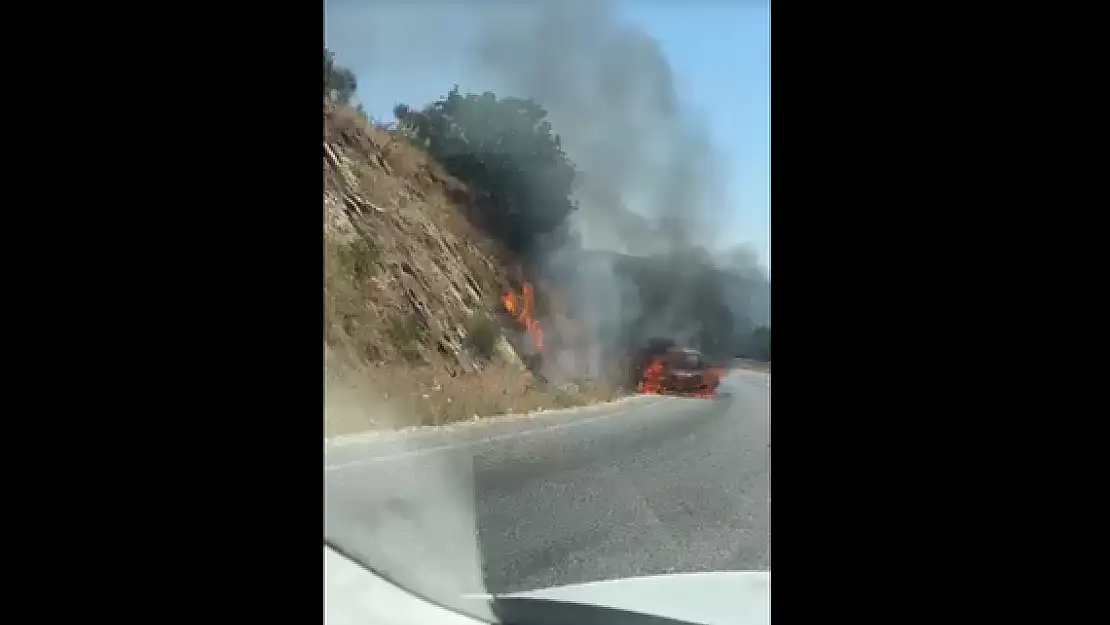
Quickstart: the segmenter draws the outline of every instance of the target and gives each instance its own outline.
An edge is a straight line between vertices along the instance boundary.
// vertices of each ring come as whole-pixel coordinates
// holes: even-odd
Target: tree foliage
[[[479,202],[482,224],[489,233],[504,243],[511,251],[524,256],[536,252],[545,238],[561,231],[570,213],[576,208],[571,196],[576,172],[547,119],[547,111],[533,100],[510,97],[499,98],[492,93],[462,95],[457,85],[444,96],[418,111],[402,104],[395,107],[394,113],[400,123],[453,175],[481,194]]]
[[[330,97],[333,93],[335,101],[341,104],[349,104],[357,91],[357,79],[352,71],[335,63],[334,53],[324,47],[324,97]]]
[[[771,361],[771,328],[767,326],[759,326],[753,331],[751,341],[751,357],[758,360]]]

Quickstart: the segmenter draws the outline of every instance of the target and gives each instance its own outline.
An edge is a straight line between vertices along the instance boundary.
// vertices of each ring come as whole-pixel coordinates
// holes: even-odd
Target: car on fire
[[[654,340],[640,353],[636,367],[641,373],[637,387],[640,392],[650,394],[675,395],[709,398],[716,396],[722,372],[721,368],[709,364],[700,351],[693,348],[678,346],[671,341]]]
[[[671,392],[681,394],[710,394],[716,390],[717,380],[710,367],[703,357],[700,351],[690,348],[670,348],[663,360],[663,387]]]

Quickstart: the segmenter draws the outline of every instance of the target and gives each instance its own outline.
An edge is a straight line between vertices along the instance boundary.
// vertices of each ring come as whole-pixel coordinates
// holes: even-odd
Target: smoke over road
[[[426,76],[432,67],[449,67],[462,90],[532,97],[546,109],[554,129],[578,171],[575,194],[580,209],[572,216],[572,241],[546,255],[542,269],[545,278],[558,284],[572,315],[586,322],[600,348],[572,367],[597,372],[606,361],[651,336],[665,336],[722,355],[734,355],[738,340],[759,323],[769,323],[769,284],[753,255],[718,250],[713,244],[730,207],[725,176],[729,164],[696,111],[689,108],[676,88],[674,72],[658,43],[645,31],[620,19],[614,1],[584,0],[514,5],[508,3],[438,4],[405,9],[384,1],[328,0],[327,41],[337,54],[369,74],[359,78],[366,87],[375,84],[373,67],[412,77]]]

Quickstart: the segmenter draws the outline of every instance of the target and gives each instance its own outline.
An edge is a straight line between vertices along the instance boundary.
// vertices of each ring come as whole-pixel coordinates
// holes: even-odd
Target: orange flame
[[[642,394],[663,394],[663,377],[664,373],[663,356],[653,358],[649,365],[645,369],[643,373],[637,389]]]
[[[716,396],[721,377],[724,375],[724,369],[717,367],[708,367],[702,384],[695,395],[696,397],[706,399]]]
[[[524,282],[522,286],[522,295],[519,299],[512,291],[506,291],[502,296],[501,301],[505,310],[523,326],[533,346],[537,351],[542,353],[544,349],[544,342],[543,331],[538,321],[534,317],[534,291],[530,282]]]

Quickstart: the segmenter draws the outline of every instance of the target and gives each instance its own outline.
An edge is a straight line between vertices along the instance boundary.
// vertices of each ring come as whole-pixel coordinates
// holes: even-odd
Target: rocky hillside
[[[537,382],[523,364],[506,335],[515,336],[501,304],[502,294],[519,289],[508,268],[508,255],[464,217],[474,204],[470,191],[404,135],[373,126],[359,112],[324,101],[325,376],[331,396],[348,398],[328,408],[326,434],[421,423],[434,424],[489,415],[571,405],[611,398],[614,391],[577,384],[550,388]]]

